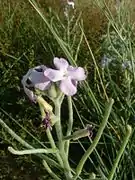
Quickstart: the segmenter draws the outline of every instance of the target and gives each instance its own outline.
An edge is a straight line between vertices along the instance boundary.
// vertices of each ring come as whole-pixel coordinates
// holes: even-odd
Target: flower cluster
[[[24,89],[25,92],[32,101],[36,101],[36,96],[33,92],[33,88],[38,89],[42,91],[49,89],[52,84],[52,83],[56,83],[56,85],[58,85],[60,89],[65,95],[70,96],[74,95],[77,91],[77,87],[78,81],[81,81],[86,79],[86,77],[84,69],[81,67],[76,67],[70,66],[68,62],[64,59],[55,57],[53,61],[56,68],[56,69],[49,68],[43,65],[35,67],[29,70],[25,76],[23,76],[22,82]]]

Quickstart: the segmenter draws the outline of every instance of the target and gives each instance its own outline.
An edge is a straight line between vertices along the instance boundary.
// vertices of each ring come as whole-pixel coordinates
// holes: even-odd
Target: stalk
[[[54,141],[53,137],[49,129],[50,128],[47,128],[46,133],[52,148],[55,149],[57,148]],[[41,114],[42,119],[45,118],[45,108],[44,110],[45,107],[43,105],[44,102],[39,101],[38,102],[40,108]],[[59,152],[57,152],[56,155],[58,161],[61,166],[62,168],[63,166],[63,162],[59,154]],[[41,100],[43,101],[43,99]]]
[[[43,148],[39,149],[34,149],[20,150],[16,150],[12,147],[9,146],[8,148],[8,152],[9,150],[12,154],[19,155],[34,154],[40,154],[44,153],[47,154],[52,153],[56,153],[57,151],[57,149],[41,149]]]
[[[109,116],[111,112],[112,106],[114,102],[114,100],[112,99],[110,99],[109,103],[108,103],[106,108],[104,117],[99,129],[95,138],[91,145],[88,149],[84,154],[79,162],[79,163],[76,169],[76,174],[74,178],[72,179],[76,180],[82,171],[84,165],[86,161],[89,157],[92,152],[93,152],[97,145],[100,139],[104,129],[107,123]]]
[[[73,121],[73,111],[72,100],[71,96],[66,97],[68,98],[68,103],[69,117],[68,125],[67,130],[66,136],[70,136],[72,131]],[[65,150],[68,157],[69,152],[70,140],[67,140],[65,143]]]
[[[127,131],[125,137],[123,141],[123,143],[120,149],[114,162],[114,164],[108,178],[108,180],[112,180],[113,178],[119,163],[121,157],[124,152],[125,149],[131,135],[132,131],[132,129],[130,125],[127,125]]]
[[[63,161],[64,168],[64,172],[67,180],[73,179],[72,178],[71,169],[68,161],[68,157],[66,155],[64,147],[63,135],[62,131],[61,120],[60,118],[61,114],[61,105],[60,101],[56,100],[55,103],[55,116],[56,116],[58,120],[55,124],[56,132],[58,140],[58,144],[61,157]]]

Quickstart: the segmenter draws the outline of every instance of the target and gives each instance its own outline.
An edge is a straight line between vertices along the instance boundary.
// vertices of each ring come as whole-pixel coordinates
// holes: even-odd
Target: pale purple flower
[[[30,99],[31,100],[35,102],[36,100],[36,96],[31,89],[34,88],[38,89],[42,91],[43,91],[49,88],[51,84],[50,80],[46,77],[44,76],[44,72],[46,68],[44,65],[40,65],[42,66],[38,66],[28,70],[27,74],[23,76],[23,77],[22,81],[21,81],[25,92]]]
[[[61,91],[65,94],[69,96],[76,94],[77,90],[77,82],[80,81],[85,80],[86,78],[85,72],[83,68],[81,67],[74,67],[70,66],[68,62],[64,59],[63,58],[59,58],[55,57],[53,61],[55,66],[57,69],[57,70],[49,68],[46,69],[44,73],[45,76],[49,78],[52,82],[56,82],[60,81],[60,84],[59,84]]]
[[[109,58],[105,55],[104,55],[101,60],[101,64],[102,68],[108,67],[108,66],[112,60],[112,59]]]
[[[130,60],[125,60],[122,64],[122,70],[128,69],[131,70],[132,69],[132,65]]]
[[[32,102],[36,102],[36,97],[33,92],[33,91],[28,88],[28,82],[27,84],[28,79],[28,75],[30,71],[28,71],[28,73],[24,76],[23,77],[23,78],[21,82],[23,86],[24,90],[24,91],[29,98]]]

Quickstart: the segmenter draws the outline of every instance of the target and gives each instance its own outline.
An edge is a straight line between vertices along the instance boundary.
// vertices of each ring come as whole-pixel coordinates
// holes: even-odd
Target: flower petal
[[[33,92],[33,91],[29,89],[24,86],[24,91],[31,101],[36,103],[36,97]]]
[[[34,91],[29,90],[26,86],[27,85],[26,80],[27,80],[27,76],[25,76],[27,75],[23,76],[22,82],[21,80],[24,90],[24,91],[31,101],[36,102],[36,97],[33,92]]]
[[[33,87],[37,88],[41,90],[45,90],[49,88],[47,87],[49,87],[51,83],[49,79],[48,78],[44,76],[44,72],[46,68],[44,65],[40,65],[42,66],[38,66],[34,68],[30,69],[29,70],[25,76],[23,76],[22,84],[26,87]]]
[[[44,73],[44,75],[48,78],[53,82],[56,82],[64,79],[65,78],[63,72],[58,70],[50,69],[52,68],[47,68]]]
[[[71,79],[69,78],[71,77],[67,77],[66,79],[61,81],[60,86],[61,91],[65,94],[69,96],[71,96],[75,94],[76,94],[77,90],[76,83],[73,83]]]
[[[49,88],[51,84],[50,81],[47,81],[47,82],[35,84],[35,88],[39,89],[39,90],[43,91]]]
[[[69,66],[67,72],[68,70],[68,74],[71,78],[71,79],[79,81],[85,80],[86,78],[85,72],[83,68],[81,67],[77,67],[75,68],[71,66]]]
[[[32,90],[29,88],[36,88],[41,90],[45,90],[45,89],[49,88],[49,87],[51,84],[50,80],[46,77],[44,75],[44,70],[47,68],[43,65],[39,66],[38,66],[34,68],[28,70],[27,74],[24,76],[23,77],[22,81],[21,81],[25,92],[26,94],[30,99],[31,100],[34,102],[36,102],[36,96]]]
[[[48,68],[46,66],[42,65],[38,66],[37,66],[34,68],[33,69],[38,72],[43,72]]]
[[[62,70],[63,71],[67,70],[67,69],[69,65],[67,61],[68,60],[66,60],[63,58],[59,58],[55,57],[53,61],[55,66],[58,70]]]
[[[48,89],[48,87],[49,87],[51,83],[49,79],[48,78],[44,76],[44,72],[38,72],[36,70],[32,71],[32,72],[29,77],[29,79],[32,83],[34,87],[39,89],[43,91],[44,90]]]
[[[32,86],[32,82],[31,82],[26,81],[30,79],[28,79],[30,74],[31,74],[32,70],[33,69],[29,69],[26,75],[24,75],[21,81],[22,85],[24,86],[31,87]]]

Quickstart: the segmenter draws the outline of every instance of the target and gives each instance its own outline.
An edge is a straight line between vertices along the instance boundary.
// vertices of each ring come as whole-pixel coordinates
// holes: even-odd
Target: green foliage
[[[38,1],[37,5],[41,13],[39,16],[38,9],[33,8],[31,4],[27,1],[18,0],[18,2],[5,0],[0,2],[0,94],[0,98],[1,102],[0,111],[1,118],[19,135],[28,142],[36,147],[43,146],[47,139],[44,132],[44,129],[40,127],[41,122],[37,105],[31,104],[25,95],[21,83],[22,77],[30,68],[40,64],[50,65],[54,56],[64,57],[69,59],[70,63],[84,66],[88,72],[88,77],[86,82],[82,84],[77,95],[74,98],[74,127],[81,128],[87,124],[92,124],[94,128],[92,140],[98,129],[100,123],[103,116],[105,104],[109,97],[115,98],[115,102],[108,125],[97,148],[90,157],[83,172],[84,177],[88,177],[90,173],[94,173],[101,178],[107,177],[122,143],[126,125],[128,123],[134,126],[135,104],[135,58],[134,49],[135,40],[134,27],[131,19],[131,14],[128,13],[129,3],[122,2],[119,8],[111,4],[111,7],[103,1],[98,2],[96,5],[91,2],[87,4],[77,2],[75,11],[71,13],[67,20],[63,13],[63,5],[58,1]],[[115,179],[123,180],[124,179],[135,179],[134,159],[135,155],[134,148],[134,128],[133,129],[132,139],[128,145],[126,150],[119,164],[119,170],[115,175]],[[86,141],[78,141],[78,145],[71,147],[71,163],[73,167],[77,164],[80,159],[80,153],[78,158],[73,155],[78,149],[86,151],[92,141],[86,138]],[[2,138],[1,142],[11,144],[17,148],[21,146],[1,128],[0,135]],[[101,61],[103,55],[112,60],[106,67],[102,68]],[[26,157],[25,162],[31,161],[36,163],[33,168],[39,167],[43,170],[41,166],[38,166],[40,160]],[[67,106],[66,101],[63,106],[63,113],[66,120],[68,115],[64,110]],[[23,163],[24,159],[18,158],[17,163],[19,167],[21,162]],[[130,64],[123,68],[126,62]],[[41,178],[45,176],[43,173]],[[6,171],[4,166],[3,171]]]

